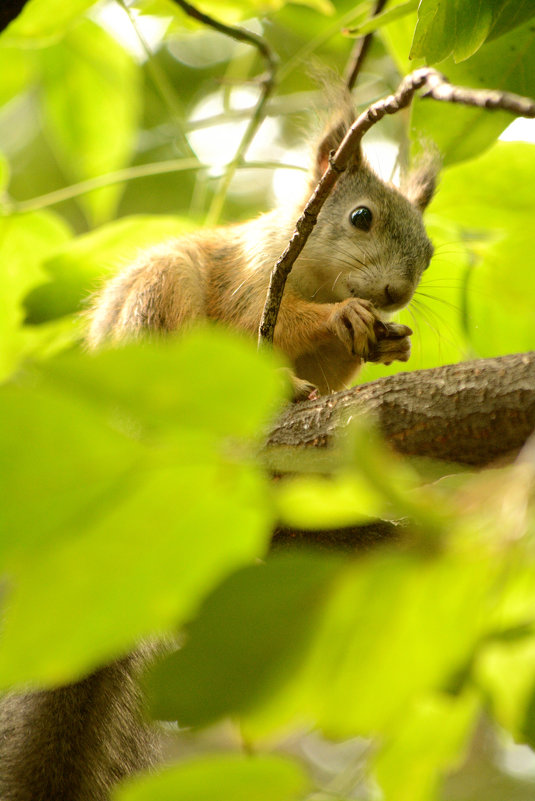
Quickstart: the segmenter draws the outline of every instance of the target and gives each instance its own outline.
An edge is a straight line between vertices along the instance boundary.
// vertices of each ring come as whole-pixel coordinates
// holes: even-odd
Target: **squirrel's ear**
[[[313,175],[315,183],[317,183],[329,165],[329,158],[332,152],[337,150],[354,119],[354,111],[349,101],[342,110],[341,114],[331,120],[319,142],[315,150]],[[352,163],[357,164],[362,160],[360,146],[352,158]]]
[[[438,181],[438,176],[440,168],[440,162],[437,154],[433,152],[427,154],[421,158],[415,167],[411,169],[406,179],[402,184],[402,190],[410,202],[414,204],[419,210],[423,212],[430,202],[435,192]]]

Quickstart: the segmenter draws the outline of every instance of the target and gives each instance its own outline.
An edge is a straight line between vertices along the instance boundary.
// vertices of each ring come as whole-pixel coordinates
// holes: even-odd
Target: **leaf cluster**
[[[145,636],[180,634],[181,648],[163,658],[145,678],[153,715],[190,729],[177,737],[200,753],[206,747],[198,730],[229,731],[221,756],[200,755],[117,790],[120,799],[343,800],[382,797],[389,801],[497,799],[489,776],[520,790],[504,768],[503,749],[480,773],[474,795],[462,772],[445,786],[441,777],[461,762],[483,710],[514,740],[534,746],[535,673],[532,461],[477,477],[444,466],[398,464],[367,424],[351,430],[332,463],[272,482],[259,454],[262,437],[286,397],[276,360],[229,333],[205,328],[180,339],[88,355],[81,346],[84,310],[99,284],[143,248],[202,226],[219,208],[222,221],[242,219],[268,207],[280,181],[299,172],[306,155],[299,145],[302,129],[315,130],[322,93],[305,69],[311,60],[342,73],[353,43],[341,30],[366,26],[371,3],[348,0],[225,0],[200,2],[203,11],[261,33],[279,58],[278,89],[269,102],[267,118],[241,163],[228,170],[255,105],[263,61],[254,49],[199,26],[178,12],[172,0],[113,2],[32,0],[0,37],[0,406],[2,617],[1,688],[65,683],[124,653]],[[535,335],[533,249],[535,146],[496,139],[512,120],[506,115],[416,101],[409,119],[387,119],[369,149],[376,167],[395,144],[414,154],[434,140],[445,164],[439,192],[426,217],[437,254],[404,320],[416,330],[411,368],[532,348]],[[356,98],[361,107],[396,88],[400,73],[423,63],[436,64],[455,83],[535,94],[534,8],[532,2],[392,2],[373,25],[377,32]],[[378,517],[404,523],[403,543],[350,559],[318,551],[267,555],[275,523],[306,529],[357,526]],[[329,741],[302,737],[300,759],[292,758],[289,741],[312,728]],[[399,369],[373,366],[365,371],[366,380]],[[316,760],[301,756],[317,748]]]

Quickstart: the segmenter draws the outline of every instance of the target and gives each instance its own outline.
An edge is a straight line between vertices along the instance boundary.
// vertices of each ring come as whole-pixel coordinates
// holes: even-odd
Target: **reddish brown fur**
[[[382,182],[359,156],[339,182],[320,215],[319,221],[291,274],[282,300],[274,343],[290,360],[296,376],[326,392],[340,389],[349,382],[376,343],[374,323],[382,311],[407,303],[432,252],[416,204],[423,204],[420,195],[413,204],[396,189]],[[303,204],[279,210],[242,225],[200,232],[152,249],[107,284],[95,303],[88,339],[91,348],[100,346],[107,338],[116,343],[144,332],[177,331],[202,318],[216,320],[256,336],[272,267],[288,241]],[[374,231],[369,235],[354,230],[348,221],[351,209],[361,204],[374,208]],[[376,360],[408,359],[407,338],[398,336],[396,348],[389,339],[379,347]],[[330,142],[324,138],[318,157],[321,161]],[[428,184],[422,187],[428,201],[431,191]],[[396,303],[387,295],[396,289]],[[318,178],[315,171],[308,182]]]

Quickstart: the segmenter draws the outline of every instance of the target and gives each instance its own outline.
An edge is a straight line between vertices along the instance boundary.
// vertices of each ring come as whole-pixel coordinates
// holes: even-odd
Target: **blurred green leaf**
[[[530,188],[535,180],[535,145],[499,142],[489,151],[478,158],[445,171],[439,192],[433,204],[433,212],[443,219],[457,226],[459,239],[472,254],[463,283],[459,287],[459,306],[465,318],[466,332],[475,353],[481,356],[490,356],[531,349],[535,340],[535,323],[531,299],[535,293],[535,278],[530,259],[531,246],[530,242],[531,222],[535,214],[535,200]]]
[[[152,670],[150,676],[151,711],[157,719],[178,720],[181,725],[205,725],[223,716],[245,711],[288,680],[305,657],[320,610],[338,566],[338,562],[322,557],[300,554],[269,559],[266,565],[245,568],[228,579],[205,601],[198,615],[189,628],[186,644],[175,653],[167,657]]]
[[[135,420],[145,432],[178,430],[201,431],[212,436],[258,437],[271,417],[277,413],[285,386],[281,375],[275,368],[281,364],[271,353],[262,359],[258,358],[254,343],[244,337],[216,326],[197,329],[180,338],[156,344],[133,344],[120,349],[109,349],[83,359],[77,354],[64,356],[48,363],[47,374],[70,396],[84,398],[94,407]]]
[[[68,32],[62,41],[41,52],[43,83],[43,104],[45,128],[59,163],[67,177],[74,181],[88,179],[125,166],[129,163],[134,150],[134,140],[140,109],[140,75],[132,56],[111,36],[93,22],[83,20]],[[122,189],[121,185],[112,185],[84,195],[80,201],[94,223],[106,221],[115,211]]]
[[[29,0],[18,17],[9,25],[3,34],[0,41],[9,45],[37,47],[45,45],[62,35],[88,8],[95,4],[96,0],[71,0],[67,3],[62,0]]]
[[[2,77],[0,84],[0,107],[4,105],[18,94],[25,90],[35,77],[35,62],[32,53],[27,50],[14,46],[4,45],[4,38],[0,36],[0,74]]]
[[[361,475],[350,473],[330,478],[324,478],[316,476],[302,476],[280,482],[276,489],[276,502],[281,522],[289,526],[306,529],[339,527],[366,521],[379,516],[384,511],[385,501],[380,491]]]
[[[456,63],[462,61],[475,54],[487,39],[496,38],[521,25],[535,16],[535,7],[530,0],[515,0],[514,5],[508,0],[448,0],[438,3],[434,0],[421,0],[418,9],[418,21],[410,54],[411,58],[425,57],[429,64],[440,62],[452,54]]]
[[[294,763],[282,757],[268,755],[249,757],[234,755],[220,755],[201,758],[165,769],[158,775],[146,776],[124,785],[114,794],[115,801],[215,801],[279,801],[292,801],[301,797],[306,788],[307,781],[301,769]]]
[[[99,505],[92,506],[87,520],[73,521],[69,538],[55,547],[14,562],[0,657],[0,683],[5,687],[16,683],[41,682],[52,684],[63,683],[119,655],[152,630],[165,631],[190,616],[205,593],[227,572],[264,552],[270,521],[267,505],[263,501],[263,482],[251,471],[217,457],[209,448],[202,452],[197,441],[195,451],[197,464],[191,465],[191,454],[183,454],[184,464],[142,472],[110,490]],[[34,617],[39,609],[39,623]]]
[[[193,224],[185,218],[166,216],[136,215],[116,220],[77,238],[59,248],[44,261],[44,268],[49,277],[49,281],[40,285],[26,297],[25,302],[29,322],[38,323],[83,309],[90,297],[100,286],[103,280],[136,258],[139,252],[146,248],[166,241],[192,230]]]
[[[228,21],[245,18],[275,11],[292,2],[312,8],[321,13],[330,15],[334,13],[335,7],[331,0],[221,0],[201,0],[199,7],[207,13],[224,20],[228,17]]]
[[[9,180],[9,165],[6,157],[0,152],[0,194],[4,191],[8,184]],[[1,202],[1,196],[0,198],[0,204]]]
[[[8,376],[16,367],[25,349],[24,337],[21,327],[24,316],[22,301],[26,293],[33,287],[43,282],[45,275],[41,265],[49,252],[65,242],[70,236],[67,226],[59,217],[49,212],[37,212],[21,215],[0,217],[0,380]]]
[[[467,743],[468,736],[474,727],[476,714],[478,710],[478,700],[476,695],[455,697],[437,695],[424,697],[416,703],[392,738],[385,743],[374,760],[375,771],[383,794],[384,801],[426,801],[436,798],[441,776],[459,762]]]
[[[370,18],[369,20],[357,27],[344,31],[344,33],[358,36],[362,36],[375,31],[388,24],[401,19],[406,16],[413,13],[418,7],[419,0],[408,0],[408,2],[404,2]]]
[[[464,663],[485,630],[496,566],[481,554],[473,557],[422,560],[397,554],[376,557],[348,568],[328,601],[306,670],[306,678],[313,718],[325,731],[338,737],[375,732],[392,733],[404,719],[411,701],[428,690],[440,688],[454,671]]]
[[[0,392],[3,425],[2,460],[8,476],[1,505],[9,536],[2,543],[10,580],[10,593],[0,656],[0,682],[5,686],[18,681],[63,682],[119,654],[152,629],[163,630],[191,615],[200,599],[225,573],[263,553],[273,521],[264,478],[249,461],[247,448],[236,439],[256,433],[261,420],[275,412],[282,385],[270,359],[259,357],[253,343],[245,343],[224,331],[194,333],[166,346],[133,347],[92,357],[83,353],[64,355]],[[20,443],[15,457],[11,455],[15,443]],[[41,610],[37,625],[34,610]]]
[[[491,644],[480,653],[475,666],[476,679],[490,701],[492,712],[499,724],[511,732],[516,739],[535,746],[533,699],[535,695],[535,639],[531,636],[520,640]]]

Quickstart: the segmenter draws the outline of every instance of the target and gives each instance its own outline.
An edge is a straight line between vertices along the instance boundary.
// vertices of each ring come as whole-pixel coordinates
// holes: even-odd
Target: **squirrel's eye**
[[[353,226],[367,232],[371,228],[373,217],[371,210],[368,207],[362,206],[353,210],[350,214],[350,221]]]

